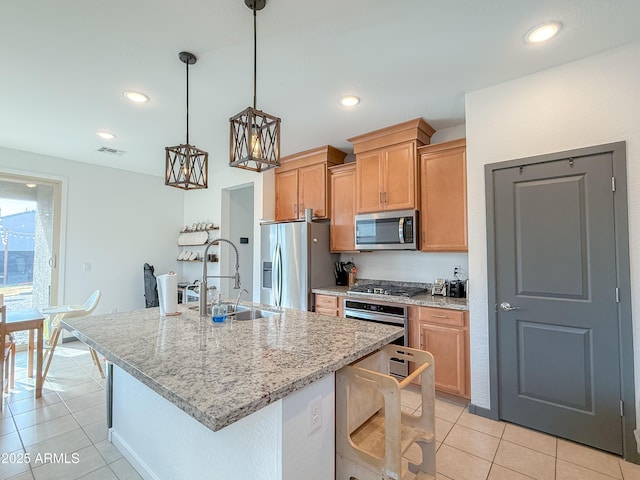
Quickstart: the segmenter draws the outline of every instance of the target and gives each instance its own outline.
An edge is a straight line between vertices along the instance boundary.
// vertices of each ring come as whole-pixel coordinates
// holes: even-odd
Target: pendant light
[[[189,65],[195,64],[197,60],[196,56],[189,52],[180,52],[178,56],[181,61],[186,64],[186,144],[183,144],[171,147],[165,147],[166,155],[166,166],[165,185],[176,187],[186,190],[208,188],[207,178],[208,170],[208,153],[189,144]]]
[[[257,68],[256,53],[257,49],[256,28],[256,11],[264,8],[267,0],[244,0],[247,7],[253,10],[254,24],[254,86],[253,107],[248,107],[243,111],[230,118],[230,166],[259,172],[279,166],[280,134],[280,118],[274,116],[256,109],[256,86]]]

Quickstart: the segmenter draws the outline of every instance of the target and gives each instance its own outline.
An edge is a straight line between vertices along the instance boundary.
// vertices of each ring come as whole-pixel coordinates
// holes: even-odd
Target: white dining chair
[[[7,322],[6,307],[2,294],[0,294],[0,412],[2,410],[4,402],[4,392],[14,387],[15,365],[15,343],[11,334],[6,334],[6,320]]]
[[[88,316],[94,311],[98,304],[101,297],[101,290],[96,290],[83,305],[67,305],[45,308],[41,310],[42,313],[49,316],[49,337],[46,343],[46,349],[43,360],[45,366],[42,377],[43,381],[45,380],[52,360],[54,352],[60,336],[62,328],[60,324],[61,320],[68,318]],[[94,363],[97,367],[102,378],[106,378],[96,351],[89,347],[90,353]]]

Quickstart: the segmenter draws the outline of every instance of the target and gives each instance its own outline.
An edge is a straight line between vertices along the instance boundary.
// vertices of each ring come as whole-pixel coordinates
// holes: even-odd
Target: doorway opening
[[[41,309],[56,303],[58,287],[58,263],[60,243],[59,237],[60,211],[60,182],[39,178],[18,175],[0,174],[0,293],[4,293],[4,301],[9,311],[32,308]],[[15,335],[18,345],[26,344],[28,335],[25,331]]]
[[[254,206],[254,184],[250,183],[222,190],[222,200],[221,231],[225,232],[223,236],[233,242],[237,246],[239,257],[239,270],[241,282],[241,287],[249,292],[241,294],[244,300],[253,300],[254,232],[255,225]],[[231,275],[235,270],[235,257],[229,246],[221,243],[221,275]],[[226,280],[220,284],[223,291],[232,297],[237,295],[241,292],[233,289],[233,280]]]

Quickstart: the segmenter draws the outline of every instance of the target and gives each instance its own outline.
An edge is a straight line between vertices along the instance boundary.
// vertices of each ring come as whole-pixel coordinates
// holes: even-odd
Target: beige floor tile
[[[422,405],[422,399],[420,393],[411,389],[406,389],[401,391],[401,405],[405,406],[414,411]]]
[[[452,428],[454,423],[438,418],[435,419],[436,441],[439,442],[443,442],[446,437]]]
[[[77,412],[75,411],[83,410],[96,405],[104,405],[106,401],[105,393],[104,390],[88,393],[87,395],[76,397],[70,399],[66,399],[64,402],[72,413]]]
[[[624,480],[640,480],[640,465],[633,464],[623,460],[619,458],[619,462]]]
[[[91,440],[95,444],[102,441],[107,439],[108,431],[105,419],[99,421],[82,427]]]
[[[499,465],[539,480],[553,480],[555,476],[555,458],[537,451],[508,442],[504,440],[501,440],[494,462]]]
[[[599,473],[593,470],[558,459],[556,467],[556,480],[612,480],[612,477]]]
[[[436,476],[436,480],[455,480],[448,477],[439,473],[437,473]]]
[[[488,476],[488,480],[531,480],[532,477],[527,476],[501,466],[494,463]]]
[[[78,480],[118,480],[118,478],[108,465],[101,468],[79,478]]]
[[[20,435],[25,446],[25,447],[36,444],[57,436],[79,428],[79,425],[72,415],[68,414],[45,422],[40,423],[30,427],[20,430]]]
[[[462,413],[465,409],[463,405],[439,398],[436,398],[435,405],[435,413],[436,417],[455,423],[459,418]]]
[[[34,480],[33,474],[32,474],[31,470],[28,470],[18,475],[10,477],[9,476],[10,480]],[[1,474],[0,475],[0,479],[4,480]]]
[[[72,386],[58,392],[60,396],[63,400],[67,400],[76,397],[82,396],[98,391],[103,391],[103,387],[99,384],[91,379],[92,380]]]
[[[33,396],[29,396],[29,398],[10,403],[9,407],[13,415],[16,415],[61,402],[61,399],[56,392],[50,392],[48,393],[43,393],[42,397],[37,399]]]
[[[493,461],[500,439],[491,436],[478,431],[469,429],[459,425],[454,425],[444,441],[445,444],[489,461]]]
[[[26,451],[30,454],[32,460],[31,464],[34,468],[52,460],[49,455],[71,454],[75,453],[86,447],[91,445],[91,440],[80,427],[76,429],[53,437],[41,442],[26,447]]]
[[[450,478],[456,480],[486,480],[488,474],[492,463],[444,444],[438,450],[436,457],[436,464],[437,472]]]
[[[503,434],[502,439],[519,445],[527,447],[552,456],[556,457],[556,449],[557,441],[556,437],[511,424],[507,424]]]
[[[111,463],[123,457],[118,449],[107,439],[99,442],[95,443],[95,446],[98,450],[107,463]]]
[[[0,480],[13,479],[17,475],[25,473],[30,473],[30,467],[25,456],[24,450],[20,449],[16,451],[5,450],[0,447],[0,453],[7,455],[3,455],[2,462],[0,465]]]
[[[64,462],[58,463],[47,463],[33,469],[33,473],[36,480],[61,480],[76,479],[105,466],[106,464],[103,459],[93,445],[82,449],[67,457]]]
[[[0,418],[0,435],[5,435],[3,434],[11,433],[16,431],[16,426],[15,426],[13,418],[9,415],[4,417]]]
[[[79,410],[74,412],[73,415],[81,426],[83,426],[91,424],[106,418],[106,405],[105,403],[93,406],[86,409]]]
[[[131,465],[127,462],[125,458],[122,458],[114,462],[109,465],[116,475],[119,480],[142,480],[142,478]]]
[[[23,445],[22,445],[20,437],[17,431],[7,433],[0,436],[0,452],[12,452],[17,450],[22,449]]]
[[[468,428],[500,438],[504,432],[505,426],[505,422],[495,421],[487,418],[472,414],[465,410],[461,414],[457,423]]]
[[[618,457],[569,441],[558,439],[557,452],[558,458],[574,464],[582,466],[617,479],[621,479],[622,475],[618,459]]]
[[[43,422],[47,421],[66,415],[70,413],[68,409],[64,403],[60,402],[55,404],[42,408],[16,415],[14,415],[14,420],[19,429],[24,429]]]

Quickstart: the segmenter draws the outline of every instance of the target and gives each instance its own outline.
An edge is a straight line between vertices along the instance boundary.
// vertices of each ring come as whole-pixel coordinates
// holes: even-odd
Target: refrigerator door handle
[[[273,283],[274,289],[274,302],[275,306],[280,307],[282,300],[282,256],[281,245],[277,243],[274,253],[273,271],[274,279]]]

